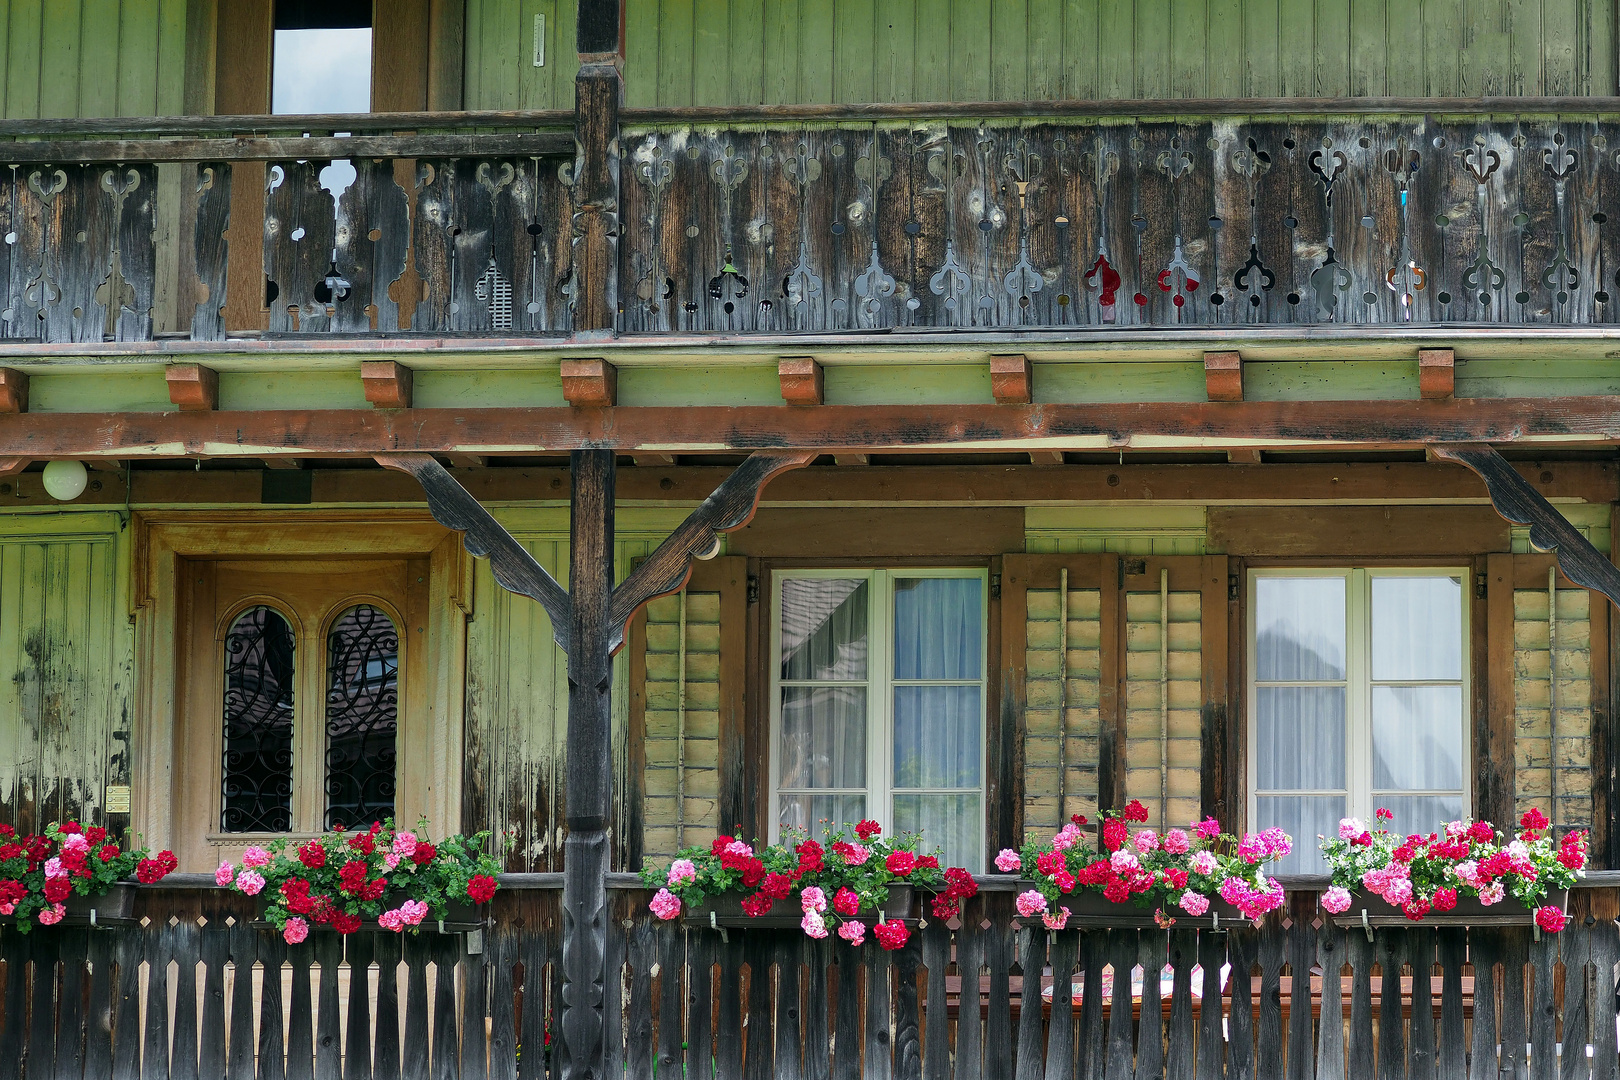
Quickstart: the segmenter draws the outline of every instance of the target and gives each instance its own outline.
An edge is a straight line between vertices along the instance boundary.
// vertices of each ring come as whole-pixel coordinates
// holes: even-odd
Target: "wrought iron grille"
[[[327,753],[326,758],[327,826],[364,824],[393,815],[396,785],[396,740],[398,724],[398,678],[399,636],[391,619],[382,610],[363,604],[344,613],[333,626],[328,637],[328,684],[326,706]]]
[[[295,640],[287,620],[272,608],[259,605],[240,614],[225,638],[224,740],[221,831],[228,832],[288,831],[291,827]]]

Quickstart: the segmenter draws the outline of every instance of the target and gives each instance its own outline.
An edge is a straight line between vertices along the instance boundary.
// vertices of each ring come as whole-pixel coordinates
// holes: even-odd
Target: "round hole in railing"
[[[382,233],[380,229],[372,229],[368,231],[367,236],[368,240],[375,242],[381,239]]]
[[[293,241],[297,242],[302,240],[306,234],[306,230],[301,226],[293,231],[290,235],[290,237]]]
[[[1294,139],[1290,137],[1284,139],[1283,144],[1284,148],[1288,150],[1293,150],[1297,145]]]
[[[1450,217],[1444,214],[1436,215],[1435,223],[1438,228],[1446,228],[1451,222]]]
[[[1479,294],[1480,304],[1481,302],[1482,307],[1487,307],[1491,304],[1492,300],[1491,294],[1488,292],[1483,292]]]
[[[1225,296],[1218,292],[1211,295],[1210,299],[1210,303],[1217,307],[1222,306],[1225,302]]]
[[[846,232],[846,225],[842,222],[834,222],[831,226],[831,231],[834,235],[841,236]],[[985,222],[981,222],[981,228],[987,227]]]
[[[1530,223],[1530,216],[1521,211],[1512,218],[1512,224],[1521,228]]]
[[[1071,300],[1070,296],[1066,293],[1061,293],[1057,298],[1057,302],[1060,307],[1066,307],[1070,304]]]
[[[1515,294],[1514,298],[1515,302],[1522,304],[1530,302],[1530,296],[1528,292],[1521,290]]]
[[[1213,231],[1217,231],[1221,229],[1224,224],[1223,220],[1218,216],[1211,216],[1208,220],[1208,226]]]
[[[907,221],[902,228],[908,235],[915,236],[919,234],[921,230],[921,226],[919,222],[913,221]]]
[[[1376,293],[1369,291],[1364,293],[1362,300],[1369,305],[1374,305],[1377,303],[1378,297]]]
[[[1298,224],[1298,220],[1294,216],[1290,215],[1283,219],[1284,227],[1290,230],[1297,228]]]
[[[686,235],[690,238],[696,238],[699,234],[699,228],[696,224],[687,226]]]
[[[1452,295],[1447,291],[1440,291],[1437,296],[1437,300],[1442,304],[1449,304],[1452,299]]]
[[[1601,225],[1605,223],[1607,219],[1605,213],[1600,211],[1592,214],[1590,219],[1596,224]]]
[[[1301,301],[1299,294],[1294,292],[1289,292],[1286,297],[1287,302],[1291,305],[1298,305]]]
[[[538,236],[542,234],[544,228],[537,222],[531,222],[526,228],[527,233],[532,236]]]
[[[1594,293],[1594,300],[1600,304],[1606,304],[1609,299],[1609,293],[1606,291],[1600,290]]]
[[[1251,306],[1256,307],[1260,306],[1261,302],[1260,296],[1256,294],[1250,294],[1248,298]]]
[[[1369,148],[1371,144],[1369,138],[1365,137],[1361,137],[1358,141],[1358,145],[1364,149]]]

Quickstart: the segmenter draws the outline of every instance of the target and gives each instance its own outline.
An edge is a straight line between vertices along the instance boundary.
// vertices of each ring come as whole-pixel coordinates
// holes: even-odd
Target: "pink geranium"
[[[402,932],[405,924],[402,916],[398,908],[382,912],[378,918],[379,926],[397,933]]]
[[[402,918],[406,924],[413,926],[419,925],[429,912],[429,906],[423,901],[408,900],[401,904],[399,910]]]
[[[1352,898],[1348,890],[1339,886],[1333,886],[1323,893],[1320,902],[1323,909],[1333,914],[1341,914],[1351,906]]]
[[[823,890],[816,886],[809,886],[802,890],[800,897],[802,910],[807,913],[824,913],[827,909],[828,903]]]
[[[309,926],[306,920],[297,916],[292,916],[287,919],[283,928],[283,938],[289,944],[300,944],[307,938],[309,931]]]
[[[1013,873],[1021,868],[1020,856],[1014,850],[1003,848],[995,858],[994,863],[998,870],[1004,873]]]
[[[1179,829],[1170,829],[1165,834],[1161,842],[1163,849],[1170,854],[1186,854],[1190,849],[1190,838],[1185,830]]]
[[[255,870],[244,869],[236,875],[235,884],[238,890],[249,896],[257,895],[263,888],[265,884],[265,878]]]
[[[250,846],[242,853],[242,865],[247,868],[257,869],[269,864],[272,858],[270,853],[262,847],[256,846]]]
[[[1041,916],[1043,923],[1048,930],[1059,930],[1064,929],[1071,913],[1069,908],[1065,906],[1054,912],[1047,912]]]
[[[837,931],[839,936],[854,946],[859,946],[864,940],[866,929],[865,924],[858,920],[849,920],[840,924]]]
[[[667,889],[660,889],[649,904],[651,910],[659,919],[667,921],[673,919],[680,914],[682,906],[680,899]]]
[[[697,878],[698,873],[695,863],[689,859],[676,859],[670,867],[667,879],[668,886],[675,887],[687,881],[693,881]]]
[[[66,913],[65,905],[59,902],[39,911],[37,920],[43,925],[54,925],[62,921]]]
[[[1192,855],[1190,862],[1192,871],[1203,876],[1209,876],[1215,873],[1219,865],[1214,855],[1206,850],[1200,850]]]
[[[1048,909],[1047,899],[1037,890],[1032,889],[1018,895],[1015,902],[1015,906],[1019,915],[1025,918],[1030,918],[1043,913]]]
[[[1143,829],[1136,832],[1133,842],[1136,848],[1144,854],[1153,852],[1159,848],[1161,842],[1156,832],[1150,829]]]
[[[1178,905],[1190,915],[1195,917],[1200,916],[1208,910],[1209,906],[1208,898],[1192,890],[1186,890],[1177,901]]]
[[[401,858],[410,858],[414,853],[418,843],[418,839],[415,834],[407,831],[395,832],[394,839],[391,848],[393,854]]]
[[[231,885],[235,877],[235,867],[229,862],[223,862],[216,870],[214,877],[216,885],[223,887]],[[50,872],[47,867],[47,875]]]
[[[825,921],[822,915],[816,911],[806,908],[801,923],[801,928],[806,935],[814,939],[823,939],[829,936]]]

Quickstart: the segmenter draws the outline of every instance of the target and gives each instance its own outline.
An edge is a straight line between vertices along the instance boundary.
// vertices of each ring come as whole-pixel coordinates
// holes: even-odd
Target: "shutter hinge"
[[[1240,595],[1240,584],[1239,575],[1235,574],[1230,574],[1228,580],[1228,600],[1233,601],[1239,600]]]
[[[746,600],[749,605],[757,604],[759,600],[760,590],[760,585],[758,575],[750,575],[747,577],[746,590]]]
[[[1002,578],[1000,574],[990,574],[990,595],[992,599],[1000,599],[1001,595],[1002,582]]]
[[[1483,600],[1487,598],[1488,586],[1488,575],[1482,572],[1475,575],[1475,585],[1474,594],[1476,599]]]

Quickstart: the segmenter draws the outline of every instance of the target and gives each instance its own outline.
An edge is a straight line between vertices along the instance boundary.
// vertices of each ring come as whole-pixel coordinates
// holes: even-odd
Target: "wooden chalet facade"
[[[1610,628],[1620,476],[1620,29],[1608,4],[1248,0],[817,3],[812,0],[404,0],[316,9],[286,0],[10,0],[0,15],[0,820],[24,830],[75,817],[177,852],[183,876],[141,891],[134,923],[0,937],[0,1078],[89,1077],[1044,1077],[1617,1076],[1615,968],[1620,951],[1620,634]],[[980,874],[998,849],[1136,798],[1170,825],[1203,816],[1295,834],[1289,911],[1256,928],[1019,930],[1007,879],[987,876],[959,926],[931,921],[899,952],[652,921],[634,871],[723,832],[770,838],[780,823],[867,816],[924,835]],[[1313,835],[1387,803],[1415,829],[1465,814],[1507,823],[1529,807],[1591,835],[1595,867],[1556,939],[1517,926],[1341,928],[1317,910]],[[209,874],[254,838],[389,812],[439,832],[509,832],[508,878],[481,932],[282,941]],[[284,19],[370,18],[370,113],[271,116],[272,42]],[[41,470],[57,460],[89,467],[82,495],[53,499]],[[349,160],[355,179],[334,199],[323,170]]]

